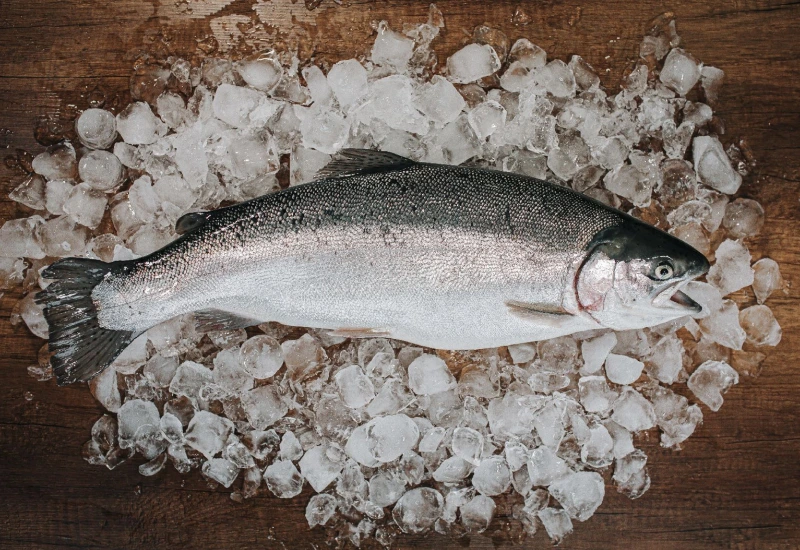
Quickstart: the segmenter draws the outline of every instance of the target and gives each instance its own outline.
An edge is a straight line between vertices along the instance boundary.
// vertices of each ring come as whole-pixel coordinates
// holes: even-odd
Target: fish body
[[[345,336],[385,336],[439,349],[477,349],[547,339],[584,330],[603,328],[641,328],[697,311],[698,307],[678,287],[708,270],[708,260],[688,245],[627,215],[566,188],[524,176],[478,168],[416,163],[387,153],[348,151],[339,157],[320,180],[212,212],[191,214],[180,223],[188,230],[174,242],[144,258],[109,264],[71,258],[53,265],[45,276],[57,279],[40,298],[51,329],[51,346],[60,380],[69,381],[99,372],[138,334],[177,315],[194,312],[202,324],[215,328],[246,326],[268,321],[333,330]],[[72,315],[79,300],[100,335],[89,341],[81,337],[82,320]],[[658,265],[669,265],[668,278],[653,277]],[[90,280],[80,289],[75,289],[82,267]],[[104,345],[103,353],[87,354],[83,347]],[[74,327],[65,330],[65,317]]]

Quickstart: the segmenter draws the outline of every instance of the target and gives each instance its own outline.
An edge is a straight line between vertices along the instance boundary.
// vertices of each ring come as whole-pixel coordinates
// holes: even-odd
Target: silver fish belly
[[[193,215],[188,232],[170,245],[139,260],[110,264],[106,273],[99,272],[91,296],[99,331],[123,333],[128,339],[169,318],[191,312],[218,321],[221,326],[244,326],[266,321],[334,330],[353,336],[381,335],[440,349],[478,349],[541,340],[607,325],[598,321],[596,299],[586,308],[577,292],[581,268],[597,243],[608,246],[601,236],[624,226],[655,231],[673,247],[673,238],[571,190],[531,178],[491,170],[415,163],[394,155],[378,153],[344,156],[343,173],[213,212]],[[39,300],[55,315],[59,310],[58,283],[51,294]],[[608,303],[625,303],[626,297],[608,294]],[[64,357],[76,351],[64,345]],[[624,254],[603,248],[605,255]],[[679,280],[669,292],[678,292]],[[701,266],[686,274],[689,279]]]

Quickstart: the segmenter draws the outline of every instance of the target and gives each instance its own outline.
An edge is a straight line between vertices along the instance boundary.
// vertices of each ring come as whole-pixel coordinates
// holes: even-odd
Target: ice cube
[[[730,160],[726,155],[722,145],[716,137],[708,136],[698,136],[693,139],[693,159],[695,171],[701,182],[718,191],[729,195],[737,192],[742,182],[742,177],[732,166]]]
[[[605,413],[609,410],[616,399],[618,394],[609,387],[605,377],[601,376],[585,376],[580,379],[578,385],[580,400],[587,412]]]
[[[315,177],[318,171],[328,164],[331,158],[328,154],[312,149],[304,147],[298,145],[292,149],[290,161],[290,185],[294,186],[312,181]]]
[[[707,274],[707,280],[719,289],[723,297],[724,296],[750,285],[754,282],[754,271],[750,266],[751,256],[747,248],[739,241],[727,239],[719,245],[715,253],[716,261]]]
[[[480,461],[473,474],[472,483],[476,490],[482,494],[488,496],[495,496],[504,492],[510,487],[511,481],[511,473],[503,456],[496,455],[484,459]]]
[[[264,430],[285,416],[288,411],[288,405],[281,397],[276,387],[272,385],[258,387],[248,391],[241,396],[242,405],[248,420],[252,427],[259,430]]]
[[[371,52],[371,58],[374,63],[378,65],[385,65],[397,72],[403,72],[407,66],[413,54],[414,42],[410,39],[402,35],[391,30],[386,21],[381,21],[378,25],[377,32],[377,36]]]
[[[76,119],[75,126],[76,132],[80,141],[88,147],[95,149],[106,149],[110,147],[115,140],[117,135],[116,126],[116,119],[112,113],[106,110],[97,108],[91,108],[86,110]]]
[[[45,207],[45,179],[36,173],[28,176],[25,180],[9,193],[9,198],[34,210],[43,210]]]
[[[341,61],[336,63],[331,68],[327,76],[328,83],[334,95],[342,110],[346,112],[350,110],[366,95],[368,90],[367,73],[363,66],[355,59]]]
[[[582,471],[573,473],[552,483],[549,487],[549,492],[564,508],[571,517],[580,521],[585,521],[591,517],[602,502],[605,494],[605,488],[603,478],[599,473]]]
[[[336,510],[336,499],[332,495],[326,494],[319,494],[311,497],[306,509],[305,515],[310,528],[320,525],[325,525],[333,516]]]
[[[299,460],[303,454],[303,449],[298,439],[292,431],[286,431],[281,439],[280,448],[279,446],[280,452],[279,456],[284,460],[293,461]]]
[[[570,469],[562,459],[556,455],[554,451],[546,446],[540,446],[532,451],[528,463],[528,472],[533,485],[540,486],[548,486],[554,481],[562,478],[570,473]]]
[[[528,384],[534,392],[549,394],[553,392],[568,387],[571,381],[567,375],[548,371],[534,372],[527,380]]]
[[[746,339],[746,334],[740,325],[738,305],[731,300],[724,300],[720,305],[718,310],[712,312],[710,316],[699,320],[698,323],[702,332],[712,341],[731,349],[741,349]]]
[[[301,380],[314,374],[323,367],[325,359],[325,352],[314,337],[305,333],[302,337],[296,340],[290,340],[284,341],[281,345],[285,363],[287,368],[287,373],[293,380]]]
[[[706,361],[693,372],[688,381],[687,385],[697,398],[713,411],[718,411],[722,405],[723,401],[722,395],[731,387],[739,382],[738,373],[725,362],[717,361]]]
[[[167,128],[166,124],[154,115],[149,105],[144,102],[135,102],[130,104],[116,116],[116,128],[123,140],[127,143],[132,145],[149,144],[153,143],[160,137],[164,136],[167,132]]]
[[[384,507],[392,505],[402,496],[405,491],[405,484],[394,476],[387,472],[380,472],[370,478],[369,483],[369,500],[379,506]]]
[[[758,303],[764,303],[775,290],[779,289],[783,286],[783,282],[777,262],[769,258],[763,258],[753,264],[754,274],[754,280],[752,287]]]
[[[541,520],[549,537],[550,537],[554,544],[558,544],[569,534],[573,531],[573,525],[570,516],[566,510],[553,508],[544,508],[537,513],[537,517]]]
[[[34,171],[48,180],[73,180],[77,175],[77,165],[75,149],[69,141],[65,141],[50,147],[45,151],[39,154],[32,160],[31,165]]]
[[[667,56],[659,77],[662,82],[683,96],[689,92],[699,80],[701,75],[701,68],[697,61],[689,54],[682,49],[678,48],[673,48]]]
[[[666,384],[671,384],[677,381],[683,367],[683,354],[684,350],[683,345],[679,338],[673,334],[664,338],[657,344],[652,349],[646,358],[646,369],[648,374],[652,377]]]
[[[277,86],[283,74],[283,69],[280,63],[269,55],[263,54],[259,54],[245,59],[236,64],[236,70],[245,82],[252,87],[265,92],[270,92]]]
[[[111,368],[107,368],[102,371],[90,381],[90,388],[93,395],[98,402],[107,410],[111,412],[117,412],[121,405],[121,398],[117,381],[117,374],[115,369]]]
[[[629,386],[624,386],[613,406],[613,412],[611,418],[617,423],[623,427],[633,432],[637,432],[652,428],[656,423],[655,413],[652,404],[637,391]]]
[[[302,137],[302,143],[304,147],[311,148],[326,154],[333,154],[339,151],[348,140],[350,129],[350,121],[336,111],[332,110],[327,107],[315,104],[301,115],[297,115],[301,118],[300,130]]]
[[[369,104],[360,111],[360,116],[369,117],[383,121],[391,128],[421,135],[427,134],[429,128],[427,118],[417,110],[414,99],[415,95],[414,81],[404,75],[390,75],[373,82],[370,88],[368,98]]]
[[[309,483],[316,492],[321,492],[327,488],[338,476],[344,465],[340,462],[334,462],[328,455],[328,447],[325,445],[318,445],[306,451],[299,463],[301,474]]]
[[[210,412],[200,410],[192,418],[187,429],[185,438],[188,445],[201,453],[209,460],[221,453],[227,440],[234,428],[233,422],[227,419],[216,415]]]
[[[581,346],[581,351],[584,364],[580,370],[581,374],[593,374],[601,368],[605,361],[609,353],[617,344],[617,338],[614,332],[609,332],[598,337],[591,339],[582,341]]]
[[[247,373],[257,379],[267,379],[273,377],[283,364],[283,351],[278,341],[270,336],[264,335],[257,335],[247,340],[242,346],[240,350],[240,359],[242,367]]]
[[[81,226],[76,226],[76,224],[72,219],[65,215],[47,221],[41,230],[40,235],[40,241],[45,253],[50,256],[62,257],[73,256],[80,256],[84,251],[89,235],[87,229]]]
[[[119,431],[120,447],[125,448],[132,446],[138,432],[147,426],[158,427],[160,423],[160,415],[154,403],[138,399],[134,399],[128,401],[120,407],[117,417]]]
[[[650,204],[652,192],[652,181],[643,174],[638,169],[631,165],[622,165],[609,172],[603,179],[605,186],[609,191],[629,200],[636,206],[645,207]]]
[[[457,382],[444,361],[435,355],[423,354],[412,362],[408,368],[409,388],[418,395],[430,395],[448,390],[456,387]]]
[[[577,88],[573,72],[567,64],[560,60],[553,60],[547,64],[534,74],[536,82],[545,88],[552,95],[559,98],[565,98],[574,96]]]
[[[266,100],[265,96],[256,90],[224,83],[217,88],[214,96],[213,105],[214,115],[219,119],[235,128],[241,128],[247,126],[250,122],[250,114],[258,107],[261,102]]]
[[[709,238],[701,224],[694,222],[690,222],[670,229],[670,233],[693,247],[703,254],[708,255],[711,251]]]
[[[454,455],[474,464],[478,464],[478,459],[483,451],[484,439],[480,432],[468,427],[458,427],[453,432],[450,445]]]
[[[354,459],[358,463],[368,467],[377,467],[380,463],[373,454],[370,447],[371,442],[367,436],[367,425],[362,425],[355,428],[350,435],[345,446],[345,452],[349,457]]]
[[[571,178],[581,169],[588,165],[590,160],[590,150],[584,141],[580,136],[573,134],[560,135],[558,147],[551,150],[547,160],[547,165],[557,177],[565,181]]]
[[[527,69],[537,69],[545,66],[546,62],[546,52],[540,47],[531,43],[528,39],[520,38],[514,43],[509,52],[509,59],[513,62],[518,62]]]
[[[570,60],[569,66],[574,75],[576,83],[580,89],[585,90],[597,89],[600,85],[600,79],[593,67],[586,62],[581,56],[573,55]]]
[[[763,226],[764,222],[764,210],[758,202],[750,199],[738,198],[727,205],[722,223],[723,227],[727,230],[729,235],[735,239],[740,239],[757,235]]]
[[[720,69],[710,66],[704,66],[701,71],[701,84],[707,100],[712,104],[717,101],[720,89],[721,89],[724,77],[724,72]]]
[[[375,396],[374,386],[370,380],[358,365],[351,365],[337,372],[334,378],[341,397],[348,407],[356,409],[364,406],[370,402]]]
[[[254,381],[253,377],[243,370],[239,361],[239,349],[234,347],[222,350],[218,353],[214,359],[213,380],[222,390],[229,394],[237,394],[249,390],[253,387]]]
[[[766,306],[762,305],[755,305],[742,310],[739,314],[739,320],[742,327],[747,335],[747,342],[757,346],[777,346],[781,339],[782,333],[781,328],[770,309]]]
[[[268,488],[273,494],[279,498],[292,498],[302,493],[303,479],[294,464],[288,460],[277,460],[267,467],[264,473],[264,479]]]
[[[622,385],[629,385],[636,381],[642,373],[644,366],[642,362],[636,359],[622,355],[610,354],[606,357],[605,368],[606,375],[611,382]]]
[[[380,462],[389,462],[394,460],[415,447],[419,438],[419,430],[416,424],[405,413],[376,418],[366,424],[366,435],[369,452]]]
[[[183,425],[178,417],[166,410],[160,421],[159,426],[164,437],[172,444],[179,445],[183,445],[185,441],[183,431]]]
[[[482,78],[493,74],[501,68],[501,62],[493,47],[487,44],[472,44],[465,46],[447,59],[448,80],[455,83],[467,83],[474,82]]]
[[[233,175],[237,178],[244,180],[251,180],[258,177],[276,173],[280,167],[278,157],[275,148],[274,142],[252,137],[236,137],[228,144],[227,152],[230,157]]]
[[[469,475],[472,470],[473,466],[463,458],[456,456],[445,459],[432,474],[433,479],[441,483],[449,483],[451,484],[458,483]]]
[[[101,191],[110,191],[119,185],[122,181],[124,177],[122,164],[116,156],[110,152],[99,150],[94,150],[84,155],[81,159],[78,166],[81,180],[89,185],[94,189]]]
[[[698,405],[689,405],[687,399],[663,387],[658,387],[650,396],[656,415],[658,426],[662,429],[661,440],[661,445],[668,448],[679,444],[686,440],[695,430],[698,424],[702,423],[703,415]]]
[[[441,515],[444,507],[444,499],[439,491],[426,487],[420,487],[407,492],[398,500],[392,512],[393,519],[397,526],[405,533],[420,534],[430,529]]]
[[[521,364],[528,363],[534,359],[536,355],[536,346],[531,343],[519,344],[508,346],[508,351],[514,364]]]
[[[151,384],[157,387],[168,387],[176,374],[179,363],[178,357],[174,356],[167,356],[160,354],[155,354],[146,363],[143,370],[143,374],[147,377]]]
[[[460,507],[461,520],[468,532],[477,534],[486,530],[489,526],[494,516],[496,505],[493,499],[483,495],[476,495],[467,503]]]
[[[454,121],[465,107],[466,103],[461,95],[449,81],[440,75],[434,75],[429,82],[421,85],[416,94],[415,104],[419,110],[438,125],[443,126]]]
[[[105,212],[107,203],[106,196],[102,193],[93,189],[89,184],[82,183],[72,188],[68,197],[62,206],[64,213],[68,215],[73,221],[94,230],[101,222]]]
[[[73,188],[73,184],[66,180],[51,180],[46,183],[44,192],[45,206],[48,212],[55,215],[59,215],[63,214],[63,205]]]
[[[202,472],[204,476],[222,485],[223,487],[228,488],[232,485],[239,473],[239,469],[231,462],[223,458],[212,458],[203,464],[202,468]]]

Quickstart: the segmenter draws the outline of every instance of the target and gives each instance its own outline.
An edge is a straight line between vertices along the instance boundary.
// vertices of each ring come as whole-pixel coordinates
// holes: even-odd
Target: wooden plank
[[[285,502],[265,494],[237,505],[225,491],[211,490],[197,473],[183,478],[170,469],[150,479],[139,476],[135,461],[110,471],[86,464],[79,455],[91,425],[102,412],[84,386],[57,388],[53,382],[38,383],[25,374],[41,344],[22,327],[14,327],[0,321],[0,547],[160,548],[165,546],[298,548],[325,545],[325,533],[307,530],[303,512],[308,496]],[[800,391],[798,293],[795,288],[771,299],[770,304],[784,329],[784,341],[768,358],[762,376],[731,389],[720,413],[707,413],[704,424],[680,452],[661,450],[655,441],[645,442],[654,486],[642,499],[630,501],[610,488],[603,506],[563,544],[567,548],[647,547],[652,548],[797,548],[800,544],[800,476],[796,473],[800,441]],[[0,32],[0,129],[0,144],[10,153],[21,147],[35,154],[42,149],[33,139],[33,128],[40,117],[68,118],[73,104],[85,108],[81,93],[96,86],[124,98],[135,57],[154,48],[187,57],[197,54],[197,41],[210,33],[209,20],[201,14],[255,16],[251,0],[191,2],[196,18],[179,16],[174,0],[101,2],[97,0],[12,0],[4,3]],[[796,31],[800,6],[768,0],[692,2],[670,2],[687,49],[706,63],[725,69],[726,81],[717,111],[725,119],[728,135],[746,138],[759,164],[742,193],[762,201],[769,219],[763,233],[751,242],[755,257],[768,256],[780,261],[786,279],[793,282],[800,272],[799,220],[800,154],[800,37]],[[466,42],[472,29],[482,22],[501,29],[512,39],[526,36],[559,58],[578,53],[599,69],[605,85],[613,88],[635,61],[638,45],[649,21],[667,8],[661,1],[649,0],[633,4],[624,0],[590,3],[571,0],[538,2],[453,0],[438,3],[448,25],[435,44],[440,61]],[[409,1],[353,1],[337,7],[329,1],[310,14],[299,1],[275,0],[260,5],[261,15],[275,26],[279,43],[292,33],[307,35],[305,54],[328,61],[368,54],[372,41],[371,21],[386,19],[395,27],[426,20],[428,3]],[[6,194],[22,175],[0,167],[0,221],[22,214]],[[397,548],[429,547],[460,548],[466,543],[435,536],[400,538]],[[494,533],[469,540],[471,548],[488,548],[505,541],[501,516]],[[0,317],[9,318],[18,290],[0,298]],[[531,17],[528,26],[515,26],[510,20],[518,6]],[[525,546],[550,546],[541,533]]]

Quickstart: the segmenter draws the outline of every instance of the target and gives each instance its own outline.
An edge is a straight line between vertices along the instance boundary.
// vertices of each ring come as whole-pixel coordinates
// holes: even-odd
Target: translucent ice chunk
[[[363,66],[356,59],[349,59],[337,63],[331,67],[327,77],[329,85],[336,99],[343,110],[348,111],[358,103],[366,94],[368,90],[367,73]]]
[[[242,405],[249,422],[255,429],[264,430],[285,416],[288,411],[288,405],[281,397],[276,387],[271,385],[266,386],[260,386],[248,391],[241,396]]]
[[[622,355],[613,354],[609,354],[606,359],[605,366],[606,375],[611,382],[622,385],[629,385],[636,381],[642,373],[644,366],[642,362],[636,359]]]
[[[611,419],[623,427],[633,432],[637,432],[649,429],[655,426],[656,420],[652,404],[637,391],[629,386],[625,386],[614,404]]]
[[[713,411],[718,411],[722,405],[723,401],[722,395],[731,387],[739,382],[738,373],[725,362],[715,361],[706,361],[693,372],[688,381],[687,385],[697,398]]]
[[[224,447],[229,435],[232,433],[234,427],[232,422],[226,418],[218,416],[210,412],[201,410],[195,414],[190,422],[186,432],[186,443],[191,447],[203,454],[209,460],[219,454]]]
[[[306,509],[305,516],[311,529],[317,525],[325,525],[333,516],[336,510],[336,500],[334,496],[327,494],[319,494],[311,497]]]
[[[444,499],[439,491],[426,487],[420,487],[407,492],[399,499],[392,512],[393,519],[397,525],[403,532],[417,534],[422,533],[430,529],[442,513],[444,505]]]
[[[264,473],[264,479],[267,486],[273,494],[279,498],[292,498],[298,495],[302,492],[303,480],[300,473],[292,462],[287,460],[277,460],[267,467]]]
[[[327,453],[328,447],[324,445],[318,445],[306,451],[299,463],[302,475],[309,483],[315,491],[319,493],[324,490],[337,478],[343,467],[343,463],[332,461]]]
[[[358,365],[351,365],[337,372],[334,378],[341,397],[348,407],[355,408],[359,408],[364,406],[370,402],[375,396],[374,386],[370,380]]]
[[[419,438],[419,427],[405,414],[394,415],[376,418],[366,424],[366,437],[369,451],[379,462],[390,462],[416,446]]]
[[[384,65],[390,67],[398,72],[402,72],[406,67],[411,58],[414,46],[414,42],[410,39],[402,35],[391,30],[386,21],[381,21],[378,25],[378,33],[372,49],[371,56],[372,61],[378,65]]]
[[[76,120],[75,127],[79,140],[88,147],[96,149],[106,149],[110,147],[115,140],[117,135],[116,126],[116,119],[112,113],[106,110],[97,108],[91,108],[84,111]]]
[[[532,451],[527,467],[530,478],[533,484],[539,486],[548,486],[553,482],[569,474],[571,471],[564,461],[564,460],[557,456],[553,450],[546,446],[540,446]]]
[[[281,347],[277,340],[267,335],[257,335],[247,340],[242,346],[240,350],[240,359],[243,369],[256,379],[267,379],[273,377],[283,364],[283,352]]]
[[[272,91],[278,84],[283,74],[283,69],[278,61],[267,55],[262,54],[257,56],[243,60],[236,65],[236,70],[248,85],[261,91],[268,92]]]
[[[283,342],[281,346],[288,373],[291,378],[297,380],[301,380],[317,372],[322,366],[325,359],[325,353],[317,340],[309,334],[305,334],[297,340],[288,340]]]
[[[722,224],[733,239],[739,239],[753,236],[758,234],[763,226],[764,222],[764,210],[758,202],[750,199],[739,198],[727,204]]]
[[[616,399],[618,394],[609,387],[605,377],[601,376],[585,376],[580,379],[578,385],[580,400],[587,412],[605,413],[609,410]]]
[[[724,296],[750,285],[754,282],[754,272],[750,265],[751,256],[748,250],[741,242],[728,239],[721,243],[715,252],[716,260],[707,275],[707,280],[719,289],[722,295]]]
[[[511,483],[511,473],[503,456],[495,455],[482,460],[475,470],[473,475],[472,482],[473,486],[482,494],[488,496],[496,496],[506,491],[509,487]]]
[[[726,194],[733,194],[737,192],[742,182],[742,176],[734,169],[725,153],[722,145],[716,137],[708,136],[698,136],[693,139],[693,159],[695,171],[702,182],[716,190]]]
[[[369,500],[377,505],[381,507],[389,506],[393,504],[402,496],[405,491],[405,484],[387,472],[380,472],[370,478],[369,483]]]
[[[575,94],[576,88],[576,84],[573,72],[567,64],[560,60],[553,60],[538,71],[535,75],[536,82],[545,87],[548,92],[554,96],[560,98],[571,97]]]
[[[781,328],[770,309],[766,306],[762,305],[755,305],[742,310],[739,314],[739,320],[742,327],[747,335],[747,342],[757,346],[777,346],[781,339],[782,333]]]
[[[752,285],[755,296],[759,303],[764,303],[774,291],[782,287],[783,283],[778,264],[773,260],[769,258],[763,258],[753,264],[754,274],[754,281]]]
[[[0,229],[0,256],[8,258],[15,258],[24,257],[34,259],[40,259],[45,257],[45,253],[37,242],[36,235],[44,223],[44,219],[41,216],[35,215],[28,218],[23,218],[6,221]]]
[[[77,168],[76,153],[74,148],[70,142],[65,141],[48,148],[46,151],[39,154],[32,160],[31,166],[36,173],[41,175],[47,180],[70,180],[75,178],[77,174]]]
[[[430,395],[451,389],[456,387],[457,383],[454,377],[450,372],[445,361],[434,355],[425,354],[414,360],[408,367],[409,386],[417,395]]]
[[[465,107],[466,103],[461,95],[451,82],[439,75],[434,75],[429,83],[422,84],[417,92],[416,101],[417,108],[431,120],[441,126],[453,122]]]
[[[591,517],[602,502],[605,494],[605,488],[602,476],[596,472],[587,472],[576,472],[552,483],[549,487],[549,492],[564,508],[571,517],[580,521],[585,521]]]
[[[469,44],[449,57],[447,61],[447,65],[448,77],[451,82],[458,83],[468,83],[473,82],[487,76],[491,75],[501,68],[501,64],[500,59],[492,46],[485,44]]]
[[[121,183],[124,177],[122,164],[115,155],[107,151],[95,150],[88,153],[81,158],[78,166],[81,180],[87,183],[94,189],[102,191],[110,191]]]
[[[102,193],[94,190],[87,183],[82,183],[72,188],[68,197],[62,207],[64,211],[73,221],[91,229],[96,228],[101,222],[105,212],[107,203],[106,196]]]
[[[116,116],[116,128],[122,138],[126,143],[134,145],[153,143],[160,137],[166,134],[167,130],[166,124],[154,115],[149,105],[144,102],[135,102],[130,104],[121,112]]]
[[[255,90],[224,83],[218,87],[214,96],[213,105],[214,115],[219,119],[236,128],[246,127],[250,122],[249,116],[264,98],[263,94]]]
[[[555,544],[560,543],[566,536],[572,532],[573,528],[572,522],[568,513],[566,510],[553,508],[544,508],[537,513],[538,517],[542,522],[548,535]]]
[[[476,495],[467,503],[460,507],[461,520],[468,532],[473,533],[480,533],[486,530],[489,526],[494,516],[496,505],[493,499],[483,495]]]
[[[701,75],[700,66],[693,57],[680,48],[673,48],[667,56],[659,77],[662,82],[683,96],[689,92],[699,80]]]

